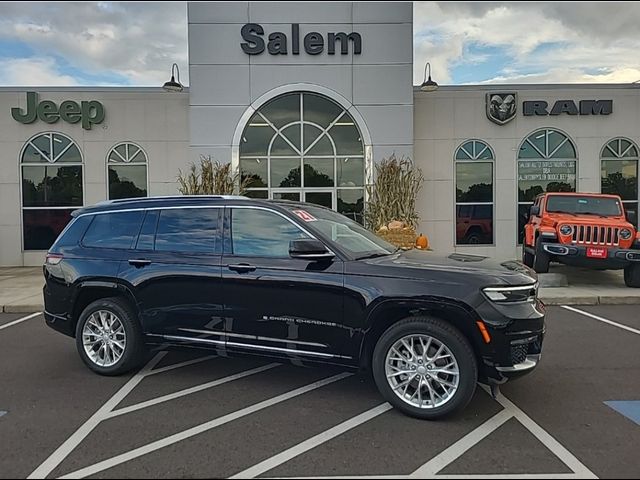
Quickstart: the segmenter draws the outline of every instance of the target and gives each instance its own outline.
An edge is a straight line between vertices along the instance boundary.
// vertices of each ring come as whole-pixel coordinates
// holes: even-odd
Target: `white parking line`
[[[42,312],[37,312],[27,316],[8,323],[1,326],[0,325],[0,330],[2,330],[12,326],[23,322],[38,316],[42,314]]]
[[[165,356],[167,352],[160,352],[152,358],[142,370],[134,376],[104,404],[79,428],[38,467],[27,477],[28,479],[37,478],[44,478],[52,472],[97,426],[113,408],[114,408],[131,392],[152,368]]]
[[[285,393],[231,413],[159,440],[76,471],[61,477],[63,479],[74,479],[87,477],[168,446],[251,414],[322,387],[353,375],[345,372],[313,383]]]
[[[254,478],[328,441],[374,418],[391,409],[393,407],[388,403],[383,403],[340,424],[290,448],[247,469],[231,477],[231,479]]]
[[[569,306],[562,306],[564,309],[586,316],[604,323],[606,323],[631,332],[640,335],[640,330],[635,329],[627,326],[607,319],[579,309]]]
[[[195,393],[227,383],[239,379],[258,373],[271,369],[281,365],[278,363],[273,363],[259,367],[222,378],[200,385],[192,387],[170,394],[132,405],[110,412],[105,418],[111,418],[149,407],[155,405]]]
[[[155,375],[187,366],[199,363],[204,362],[217,357],[216,355],[210,355],[175,364],[170,365],[156,369],[154,369],[147,374],[147,376]]]

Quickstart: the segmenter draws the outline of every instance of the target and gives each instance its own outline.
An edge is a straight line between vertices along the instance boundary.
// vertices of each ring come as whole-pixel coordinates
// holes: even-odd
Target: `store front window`
[[[242,135],[240,143],[240,168],[243,179],[249,180],[247,196],[257,198],[282,199],[311,202],[334,209],[361,223],[364,204],[364,144],[355,121],[343,107],[326,97],[315,93],[297,92],[283,95],[270,101],[259,109],[250,119]]]
[[[23,250],[47,250],[70,220],[70,215],[73,210],[83,205],[83,160],[80,150],[72,139],[60,133],[49,132],[39,134],[29,140],[23,148],[21,156],[23,236]]]
[[[456,181],[456,245],[478,244],[489,245],[494,243],[494,230],[493,226],[494,210],[494,154],[487,144],[478,140],[469,140],[461,145],[456,151],[455,157]]]
[[[601,191],[602,193],[619,195],[623,201],[623,204],[628,216],[637,226],[638,220],[638,148],[633,142],[628,139],[622,138],[617,138],[608,142],[604,147],[601,153]]]
[[[518,244],[522,243],[524,236],[524,227],[528,220],[530,208],[538,194],[549,192],[576,192],[576,167],[577,155],[575,146],[569,138],[561,132],[553,129],[541,129],[528,136],[522,144],[518,153]]]
[[[107,157],[108,179],[108,199],[115,199],[142,197],[146,197],[148,192],[147,165],[147,155],[138,145],[128,142],[124,142],[117,145],[111,149]]]

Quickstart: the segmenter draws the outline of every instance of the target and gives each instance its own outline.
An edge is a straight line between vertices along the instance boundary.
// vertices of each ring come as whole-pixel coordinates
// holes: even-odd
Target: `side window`
[[[87,247],[121,249],[129,249],[139,232],[144,212],[140,211],[134,211],[132,212],[108,213],[95,215],[91,224],[87,230],[81,244]]]
[[[289,257],[289,244],[290,240],[309,238],[301,229],[286,219],[272,212],[256,209],[233,209],[231,226],[233,253],[237,255],[242,255],[264,257]]]
[[[205,253],[212,254],[221,252],[219,234],[219,219],[221,208],[186,208],[184,209],[174,209],[162,210],[159,217],[155,240],[155,250],[189,253]]]

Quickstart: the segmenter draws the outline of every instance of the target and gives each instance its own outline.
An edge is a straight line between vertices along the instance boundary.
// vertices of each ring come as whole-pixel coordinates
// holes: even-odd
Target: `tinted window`
[[[84,246],[91,247],[122,249],[129,249],[139,232],[144,212],[140,211],[133,212],[111,213],[95,215],[93,220],[86,233],[82,242]]]
[[[158,223],[159,211],[155,210],[147,211],[137,242],[136,249],[141,250],[153,250],[157,223]]]
[[[194,209],[178,209],[161,211],[155,239],[155,250],[191,253],[221,253],[218,245],[219,227],[219,215],[220,209],[214,208]]]
[[[297,239],[309,238],[310,237],[289,221],[274,213],[267,211],[255,209],[232,209],[232,227],[233,253],[237,255],[248,255],[264,257],[289,257],[289,241]]]
[[[570,196],[550,196],[547,201],[546,212],[555,212],[612,216],[621,215],[620,203],[617,199],[609,198]]]
[[[64,233],[65,234],[58,238],[52,247],[52,250],[61,247],[78,245],[79,242],[91,221],[93,219],[89,216],[83,216],[75,219]]]

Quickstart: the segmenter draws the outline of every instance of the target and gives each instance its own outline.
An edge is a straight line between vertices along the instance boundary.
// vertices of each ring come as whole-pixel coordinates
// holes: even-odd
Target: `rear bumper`
[[[72,323],[68,318],[61,316],[55,315],[50,313],[45,310],[44,314],[46,325],[59,332],[71,337],[75,337],[74,325]]]
[[[624,249],[617,247],[595,245],[591,246],[555,243],[543,243],[543,249],[551,256],[553,260],[570,265],[607,269],[622,269],[634,263],[640,263],[640,250],[630,249]],[[606,258],[588,257],[587,252],[588,248],[606,249]]]

